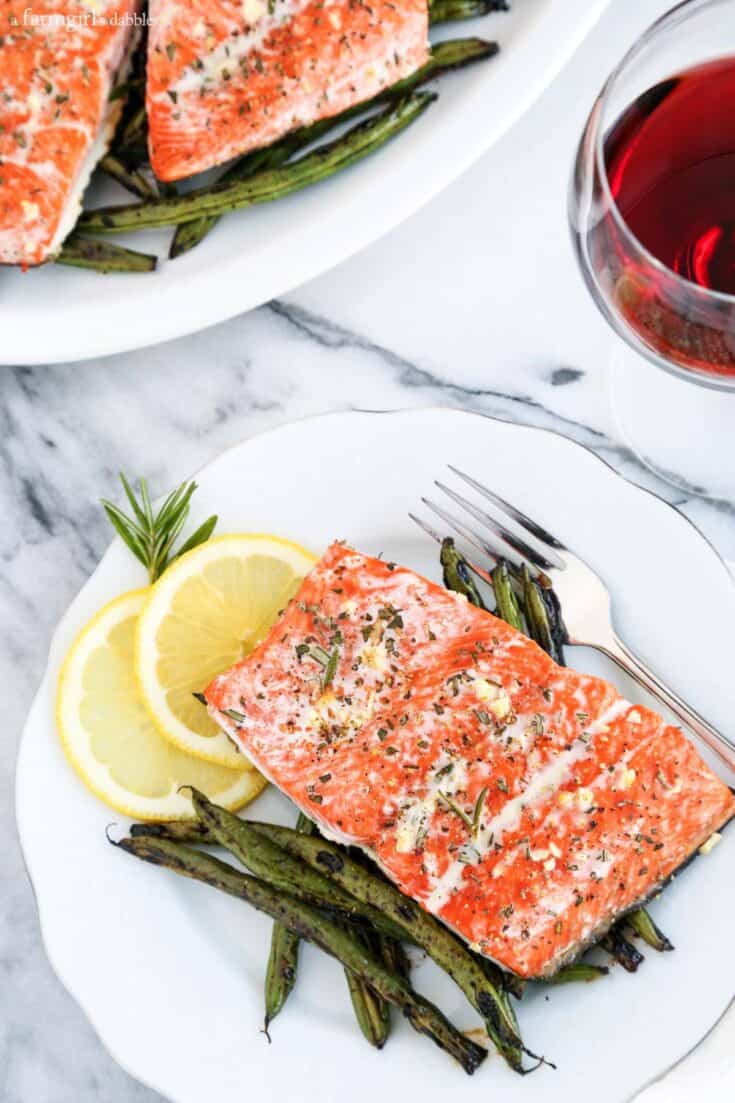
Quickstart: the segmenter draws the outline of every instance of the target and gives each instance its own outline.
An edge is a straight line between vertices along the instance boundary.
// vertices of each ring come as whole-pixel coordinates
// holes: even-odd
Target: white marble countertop
[[[452,405],[555,428],[592,447],[629,477],[655,489],[699,524],[723,555],[735,560],[735,502],[690,500],[651,477],[616,440],[606,399],[605,368],[613,340],[576,273],[565,222],[566,188],[573,150],[587,110],[605,74],[640,30],[668,6],[667,0],[615,0],[598,28],[539,103],[472,171],[387,239],[285,300],[196,336],[147,351],[80,365],[0,370],[0,503],[5,521],[0,532],[0,677],[5,690],[5,738],[0,749],[0,821],[7,844],[0,850],[0,1099],[8,1103],[151,1103],[159,1097],[130,1080],[106,1054],[83,1016],[52,975],[41,945],[34,903],[17,846],[12,806],[12,778],[21,725],[42,671],[53,626],[102,554],[111,534],[97,504],[100,495],[116,495],[117,470],[145,475],[158,493],[182,480],[228,445],[284,420],[330,409]],[[646,1096],[650,1103],[691,1100],[724,1103],[735,1091],[735,1024],[731,1016],[698,1053]]]

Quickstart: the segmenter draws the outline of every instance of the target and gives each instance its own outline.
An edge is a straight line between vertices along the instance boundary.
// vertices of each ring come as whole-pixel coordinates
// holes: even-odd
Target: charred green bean
[[[277,169],[263,171],[244,181],[226,182],[194,190],[185,195],[159,198],[136,204],[94,209],[81,215],[78,228],[106,233],[147,229],[197,220],[204,216],[213,216],[280,198],[316,183],[353,164],[375,151],[417,119],[436,98],[434,94],[424,92],[407,96],[380,114],[358,125],[340,137],[295,161]]]
[[[266,1034],[270,1024],[282,1009],[295,984],[298,964],[298,956],[300,936],[274,920],[265,981],[265,1014],[264,1027]]]
[[[511,583],[508,565],[504,560],[500,560],[492,572],[493,587],[497,606],[496,610],[497,616],[504,620],[518,631],[527,634],[526,628],[517,598]]]
[[[601,939],[599,944],[628,972],[635,973],[645,957],[623,935],[620,929],[620,925],[616,925]]]
[[[554,985],[560,985],[578,982],[591,982],[609,974],[608,967],[579,962],[564,967],[555,974],[544,979],[543,983]]]
[[[157,265],[157,257],[139,252],[105,241],[100,241],[73,233],[65,241],[58,255],[54,258],[54,262],[61,265],[94,270],[103,273],[137,273],[154,271]]]
[[[291,829],[269,824],[252,822],[251,827],[292,855],[301,859],[315,870],[325,871],[343,890],[375,908],[404,929],[411,940],[421,947],[457,984],[484,1020],[489,1036],[512,1067],[522,1072],[522,1053],[524,1049],[515,1015],[504,986],[500,969],[494,982],[461,942],[445,927],[423,910],[417,903],[349,857],[337,846],[319,838],[304,837]]]
[[[470,603],[482,609],[486,607],[467,563],[463,556],[457,551],[453,538],[448,537],[443,540],[440,555],[440,560],[443,571],[443,581],[446,588],[454,592],[463,594]]]
[[[503,11],[507,10],[507,3],[503,0],[433,0],[430,6],[430,25],[434,26],[446,23],[482,17],[492,12]]]
[[[624,921],[645,943],[655,950],[661,952],[674,951],[674,946],[668,938],[655,923],[645,907],[641,907],[627,914]]]
[[[399,1007],[414,1029],[429,1036],[439,1046],[454,1057],[468,1073],[474,1072],[486,1055],[482,1049],[459,1032],[435,1006],[413,991],[404,979],[390,971],[337,924],[309,905],[251,876],[238,873],[218,860],[177,843],[162,839],[137,837],[124,839],[113,844],[138,858],[156,865],[161,865],[184,876],[202,880],[236,896],[269,915],[302,939],[310,941],[335,958],[366,982],[388,1002]]]
[[[346,917],[366,920],[386,933],[401,937],[403,929],[380,911],[343,890],[323,871],[312,867],[266,837],[249,821],[245,821],[212,803],[201,793],[192,788],[192,801],[197,814],[210,831],[210,839],[225,848],[252,873],[275,887],[291,893],[318,906],[336,910]],[[302,838],[308,838],[299,829],[285,829]]]

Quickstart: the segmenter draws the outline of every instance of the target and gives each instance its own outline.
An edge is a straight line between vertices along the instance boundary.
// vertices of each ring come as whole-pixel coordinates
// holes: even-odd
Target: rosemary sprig
[[[325,669],[328,667],[330,660],[330,655],[326,650],[316,643],[301,643],[295,646],[296,656],[300,659],[305,655],[311,658],[318,663]]]
[[[103,498],[101,503],[108,518],[118,534],[131,551],[148,570],[150,582],[154,583],[173,561],[210,538],[217,522],[217,515],[210,516],[176,551],[174,547],[188,518],[191,498],[197,487],[196,482],[184,483],[168,495],[158,511],[154,512],[145,478],[139,479],[138,498],[125,475],[120,473],[121,482],[132,511],[132,515],[127,515],[111,501]]]
[[[237,710],[230,708],[222,709],[222,712],[236,723],[238,724],[242,724],[246,722],[247,718],[245,714]]]

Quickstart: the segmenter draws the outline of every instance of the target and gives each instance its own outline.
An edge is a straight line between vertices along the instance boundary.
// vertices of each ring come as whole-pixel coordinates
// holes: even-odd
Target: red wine
[[[735,294],[735,58],[725,58],[692,68],[663,81],[645,93],[626,110],[606,138],[604,149],[608,180],[618,209],[638,241],[665,266],[687,280],[714,291]]]

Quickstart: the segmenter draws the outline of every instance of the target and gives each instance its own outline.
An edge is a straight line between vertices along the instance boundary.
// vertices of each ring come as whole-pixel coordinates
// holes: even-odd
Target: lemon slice
[[[60,674],[57,693],[57,724],[67,757],[88,787],[107,804],[129,816],[144,819],[179,819],[193,816],[190,799],[177,790],[188,783],[204,791],[212,800],[234,811],[250,801],[264,788],[265,780],[252,768],[235,770],[207,763],[184,753],[160,736],[140,697],[134,671],[134,642],[138,617],[148,598],[149,589],[130,591],[106,605],[80,633],[70,651]]]
[[[232,767],[242,766],[242,756],[192,695],[204,689],[215,676],[251,652],[262,640],[316,561],[315,557],[296,544],[268,535],[241,534],[215,538],[186,554],[166,570],[152,589],[150,598],[139,620],[136,641],[136,671],[142,696],[161,733],[179,748],[217,764]]]

